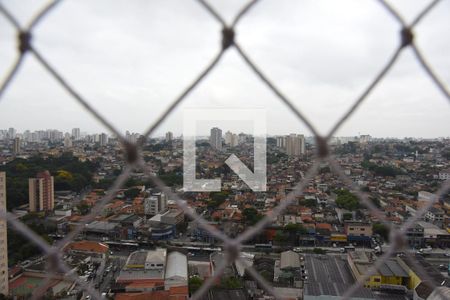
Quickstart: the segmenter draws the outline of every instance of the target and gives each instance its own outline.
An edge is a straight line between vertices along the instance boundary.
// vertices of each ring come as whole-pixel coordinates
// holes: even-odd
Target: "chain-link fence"
[[[400,28],[398,46],[390,58],[371,82],[356,99],[350,109],[345,113],[325,136],[320,135],[313,124],[304,113],[295,107],[290,99],[284,95],[253,61],[235,39],[235,31],[239,22],[258,2],[257,0],[250,1],[240,10],[231,23],[227,23],[217,11],[204,0],[197,1],[222,27],[222,41],[220,50],[211,62],[153,123],[145,132],[142,139],[135,143],[128,142],[118,129],[88,102],[49,62],[44,54],[33,46],[33,31],[61,1],[56,0],[50,2],[35,15],[27,26],[22,26],[10,12],[5,4],[0,4],[0,12],[17,31],[17,58],[0,83],[0,102],[6,89],[11,84],[26,56],[33,56],[62,87],[113,134],[116,136],[126,151],[126,166],[102,199],[96,203],[90,213],[83,218],[79,225],[62,240],[53,245],[48,244],[10,213],[2,211],[0,216],[7,220],[13,228],[32,241],[46,254],[48,263],[48,276],[42,287],[32,294],[34,298],[40,298],[45,292],[45,287],[55,272],[64,272],[67,277],[76,282],[94,299],[101,299],[100,294],[90,285],[71,272],[61,257],[62,248],[79,234],[87,223],[91,222],[106,204],[112,200],[117,192],[125,183],[134,169],[143,169],[156,186],[176,200],[180,208],[192,219],[197,221],[199,225],[224,244],[225,257],[223,264],[217,267],[212,277],[208,278],[192,297],[194,299],[201,299],[221,276],[227,265],[238,260],[247,267],[248,272],[267,293],[278,299],[281,298],[273,287],[255,269],[240,258],[241,245],[250,239],[273,221],[303,190],[311,179],[317,174],[320,163],[327,162],[342,181],[349,186],[353,186],[352,180],[344,174],[343,170],[331,154],[328,145],[330,139],[364,101],[394,65],[405,49],[410,48],[419,63],[442,94],[450,101],[450,95],[448,89],[428,63],[416,44],[413,30],[430,11],[435,9],[440,0],[431,1],[414,19],[411,23],[407,23],[395,8],[383,0],[378,1],[385,11],[398,21]],[[315,136],[317,156],[310,169],[290,193],[265,217],[254,226],[248,228],[235,239],[230,239],[223,233],[210,225],[157,177],[146,169],[141,153],[142,146],[161,124],[198,84],[205,78],[221,59],[224,53],[233,48],[257,76],[306,126]],[[434,199],[421,209],[398,229],[394,229],[384,215],[369,199],[368,194],[363,191],[357,191],[357,195],[365,206],[386,225],[393,228],[391,232],[391,248],[381,256],[362,278],[346,291],[342,298],[349,299],[379,267],[395,253],[406,245],[406,232],[450,188],[450,180],[446,180],[434,195]],[[422,276],[434,284],[427,274],[423,272]],[[410,257],[411,263],[416,264],[414,257]],[[416,269],[421,270],[419,265]]]

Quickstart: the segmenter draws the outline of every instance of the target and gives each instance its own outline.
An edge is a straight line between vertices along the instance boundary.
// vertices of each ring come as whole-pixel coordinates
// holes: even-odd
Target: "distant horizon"
[[[437,136],[433,137],[415,136],[375,136],[368,133],[362,133],[364,134],[350,135],[334,135],[333,138],[353,138],[367,135],[374,139],[408,139],[429,140],[450,139],[450,135],[448,136]],[[106,133],[110,137],[114,137],[114,134],[112,134],[107,131],[101,131],[97,132],[91,131],[83,131],[81,127],[76,127],[66,130],[56,128],[38,129],[31,129],[19,130],[15,127],[9,126],[4,128],[0,128],[0,130],[8,131],[9,128],[12,128],[16,130],[16,134],[22,135],[27,130],[31,132],[42,131],[55,130],[63,133],[64,134],[68,133],[72,135],[72,129],[79,128],[82,135],[92,135]],[[307,138],[314,138],[314,135],[307,135],[301,132],[289,132],[279,134],[267,133],[267,137],[286,136],[290,134],[303,134]],[[162,138],[164,139],[167,132],[173,132],[173,138],[176,139],[181,137],[183,133],[177,133],[171,130],[167,130],[165,133],[152,136],[149,137],[157,139]],[[227,131],[238,134],[242,133],[252,135],[251,133],[241,132],[224,129],[218,127],[222,130],[222,134],[223,138]],[[198,138],[205,138],[209,136],[209,134],[199,134],[195,136]],[[128,131],[132,134],[138,134],[142,135],[142,133],[129,130],[124,130],[123,133],[124,134]]]

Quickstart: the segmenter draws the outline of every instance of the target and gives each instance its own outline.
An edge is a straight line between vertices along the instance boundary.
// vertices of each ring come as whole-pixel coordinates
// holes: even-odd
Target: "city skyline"
[[[144,132],[210,61],[219,50],[220,27],[196,2],[170,1],[138,1],[132,5],[122,3],[70,1],[62,3],[35,29],[34,45],[88,101],[95,108],[120,130],[127,128],[135,132]],[[325,134],[351,105],[386,62],[398,44],[399,25],[376,1],[359,1],[281,3],[259,2],[241,21],[236,29],[236,35],[242,47],[275,84],[312,122],[321,134]],[[447,136],[450,131],[448,102],[422,70],[408,48],[380,84],[337,133],[340,137],[370,132],[372,136],[411,137],[431,137]],[[164,122],[155,134],[159,136],[168,130],[177,134],[183,109],[190,107],[259,107],[268,109],[268,132],[275,135],[285,132],[300,132],[311,135],[305,127],[261,82],[231,48],[219,64]],[[21,130],[26,128],[59,126],[68,130],[82,122],[89,131],[104,132],[103,126],[69,96],[30,56],[25,58],[24,64],[2,98],[0,114],[0,128],[11,124]],[[450,83],[450,61],[446,50],[450,47],[445,30],[450,23],[446,13],[450,8],[450,3],[443,1],[415,29],[417,43],[444,83]],[[0,52],[0,69],[6,70],[15,59],[16,33],[5,18],[0,18],[0,34],[5,37]],[[27,4],[14,1],[7,4],[7,9],[23,23],[38,9],[40,3]],[[396,1],[394,5],[409,23],[425,5],[423,1]],[[212,5],[229,20],[242,8],[242,1],[212,1]],[[105,53],[103,45],[115,45]],[[118,17],[121,21],[120,26],[114,22]],[[166,22],[173,19],[180,22]]]
[[[32,133],[35,132],[46,132],[57,131],[63,134],[59,139],[64,140],[66,134],[68,134],[76,140],[76,136],[80,137],[80,138],[88,136],[100,136],[105,133],[108,138],[116,138],[113,134],[108,133],[106,130],[95,132],[91,131],[91,132],[83,130],[81,128],[77,127],[66,130],[56,128],[38,129],[26,129],[22,131],[17,130],[15,127],[6,127],[4,128],[0,128],[0,133],[3,131],[7,131],[11,128],[16,130],[14,134],[22,135],[26,132]],[[393,136],[375,136],[370,133],[359,132],[354,135],[333,135],[332,138],[345,138],[365,136],[369,136],[376,139],[414,139],[425,140],[446,139],[450,139],[450,133],[446,136],[427,137],[421,136],[403,136],[399,137]],[[151,136],[149,138],[163,139],[167,139],[167,134],[171,133],[171,139],[178,139],[182,137],[182,132],[172,131],[168,131],[157,135]],[[287,136],[291,134],[303,134],[305,138],[314,138],[314,135],[307,135],[302,132],[291,132],[285,131],[287,132],[276,134],[267,133],[267,137]],[[224,129],[221,127],[217,127],[222,130],[222,138],[225,139],[225,134],[227,131],[238,134],[243,133],[247,135],[252,135],[252,133],[244,131],[235,131],[228,129]],[[209,138],[212,127],[204,129],[204,132],[197,134],[196,137]],[[138,132],[133,132],[129,130],[123,131],[125,137],[127,133],[130,135],[142,135]],[[73,131],[75,129],[80,129],[78,135],[74,136]]]

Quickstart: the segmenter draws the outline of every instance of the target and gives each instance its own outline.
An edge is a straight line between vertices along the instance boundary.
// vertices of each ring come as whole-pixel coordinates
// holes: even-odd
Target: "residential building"
[[[345,221],[344,228],[344,232],[347,236],[348,241],[350,242],[355,241],[353,242],[364,241],[369,241],[372,236],[373,233],[371,224],[367,222],[357,221]]]
[[[15,138],[16,136],[16,130],[13,128],[9,128],[8,131],[8,138],[11,139]]]
[[[102,145],[102,147],[107,145],[108,143],[108,138],[107,134],[103,133],[101,133],[99,137],[99,143],[101,147]]]
[[[445,169],[447,170],[443,170],[439,172],[439,179],[442,180],[446,180],[450,179],[450,169]]]
[[[211,129],[210,134],[210,143],[211,147],[217,150],[221,150],[222,148],[222,130],[216,127],[215,127]]]
[[[418,224],[416,222],[413,226],[408,228],[406,232],[407,241],[408,241],[409,246],[417,249],[423,247],[424,243],[424,228]]]
[[[346,235],[356,235],[358,236],[362,234],[364,235],[369,234],[371,237],[372,233],[372,228],[370,224],[371,223],[359,221],[345,221],[344,227],[344,231]]]
[[[155,215],[162,212],[166,211],[167,207],[167,196],[163,193],[154,193],[149,197],[145,199],[144,200],[144,213],[147,215]]]
[[[284,136],[280,136],[276,137],[276,145],[278,148],[285,149],[286,147],[286,137]]]
[[[16,155],[20,154],[21,150],[21,141],[19,137],[15,137],[14,139],[13,148],[13,154]]]
[[[44,171],[37,174],[36,178],[29,178],[29,208],[30,212],[43,211],[52,211],[54,208],[54,179],[48,171]]]
[[[286,153],[290,156],[299,156],[305,154],[305,140],[304,135],[290,134],[286,139]]]
[[[80,128],[73,128],[72,131],[72,136],[75,141],[79,140],[81,136],[80,133]]]
[[[436,222],[443,221],[445,214],[445,212],[441,209],[434,207],[430,207],[428,211],[426,213],[424,219],[427,221],[432,222]]]
[[[227,131],[225,135],[225,144],[230,146],[231,147],[236,147],[239,143],[239,139],[238,135],[233,133],[229,131]]]
[[[173,139],[173,133],[169,131],[169,132],[166,133],[165,137],[165,141],[167,142],[171,142]]]
[[[418,193],[417,200],[420,201],[426,201],[424,202],[432,201],[434,199],[435,195],[432,193],[425,191],[419,191]]]
[[[7,236],[7,223],[5,219],[0,219],[0,294],[7,295],[9,291],[8,280],[8,259]],[[0,172],[0,212],[6,213],[6,176],[5,172]]]

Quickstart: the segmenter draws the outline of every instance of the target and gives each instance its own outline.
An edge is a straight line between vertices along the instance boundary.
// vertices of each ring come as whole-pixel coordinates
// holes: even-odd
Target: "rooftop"
[[[80,241],[78,242],[71,242],[71,243],[67,245],[65,249],[70,250],[80,251],[91,252],[103,253],[107,253],[109,249],[109,246],[105,244],[99,242],[91,241]]]
[[[340,299],[343,294],[353,285],[355,281],[347,263],[339,257],[333,256],[313,255],[307,254],[305,257],[305,262],[308,275],[308,280],[305,284],[305,288],[304,299]],[[351,299],[373,299],[375,298],[370,289],[364,288],[360,288],[353,296]]]
[[[179,277],[183,278],[187,280],[188,274],[187,258],[185,254],[175,251],[168,254],[167,258],[166,271],[165,278],[178,277]]]
[[[290,268],[300,268],[300,255],[293,251],[286,251],[281,253],[280,267],[281,269]]]

